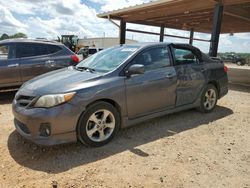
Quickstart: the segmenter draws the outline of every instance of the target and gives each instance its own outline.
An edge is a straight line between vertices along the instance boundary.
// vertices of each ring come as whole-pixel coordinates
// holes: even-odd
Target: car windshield
[[[84,68],[87,69],[91,69],[98,72],[104,72],[102,73],[109,72],[115,69],[127,59],[132,53],[136,51],[138,47],[136,46],[129,46],[125,45],[127,46],[117,46],[107,49],[101,51],[95,54],[80,62],[76,67],[78,69]]]

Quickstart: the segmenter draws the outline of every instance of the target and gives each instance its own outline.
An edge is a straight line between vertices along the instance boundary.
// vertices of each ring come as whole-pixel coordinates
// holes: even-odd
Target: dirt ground
[[[0,95],[0,187],[52,187],[53,182],[58,187],[176,187],[240,187],[245,188],[250,186],[250,91],[234,87],[235,90],[230,90],[228,95],[219,101],[217,108],[211,114],[202,114],[194,110],[190,110],[158,118],[121,131],[110,144],[100,148],[88,148],[79,144],[69,144],[49,148],[40,147],[25,140],[16,133],[13,126],[13,117],[11,111],[11,101],[15,92],[10,92]]]

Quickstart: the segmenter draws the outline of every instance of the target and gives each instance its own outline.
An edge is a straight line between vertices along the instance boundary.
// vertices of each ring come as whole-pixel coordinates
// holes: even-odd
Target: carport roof
[[[180,29],[185,30],[189,30],[193,29],[197,32],[211,33],[212,29],[213,21],[213,14],[215,5],[218,4],[219,0],[158,0],[147,3],[113,11],[99,14],[97,16],[101,18],[105,18],[117,20],[124,20],[125,22],[155,26],[161,26],[163,25],[167,28]],[[221,2],[224,6],[223,19],[222,24],[221,33],[229,33],[250,32],[250,0],[222,0]]]

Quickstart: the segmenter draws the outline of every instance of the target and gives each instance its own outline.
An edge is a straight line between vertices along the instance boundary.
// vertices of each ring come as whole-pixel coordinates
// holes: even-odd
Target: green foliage
[[[27,35],[23,33],[19,32],[20,33],[17,33],[11,36],[13,38],[27,38]]]
[[[10,37],[5,33],[1,35],[3,36],[0,37],[0,40],[8,39]]]
[[[27,35],[23,33],[19,32],[13,35],[9,35],[5,33],[1,35],[3,36],[0,37],[0,40],[2,40],[14,38],[27,38]]]

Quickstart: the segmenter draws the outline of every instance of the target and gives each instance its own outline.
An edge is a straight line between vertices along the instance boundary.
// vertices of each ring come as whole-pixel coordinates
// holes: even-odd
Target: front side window
[[[136,57],[133,61],[133,64],[141,64],[145,66],[145,71],[153,70],[156,69],[170,66],[170,60],[168,51],[167,47],[159,47],[151,49],[145,51],[138,55]]]
[[[95,53],[95,54],[85,59],[79,63],[76,67],[76,68],[87,67],[93,69],[98,72],[107,72],[111,71],[115,69],[120,65],[138,49],[138,47],[136,46],[129,46],[125,45],[127,46],[117,46],[103,50],[103,51]]]
[[[187,49],[181,49],[173,48],[173,52],[175,59],[175,65],[179,65],[192,64],[198,63],[199,61],[196,56],[191,50]]]

